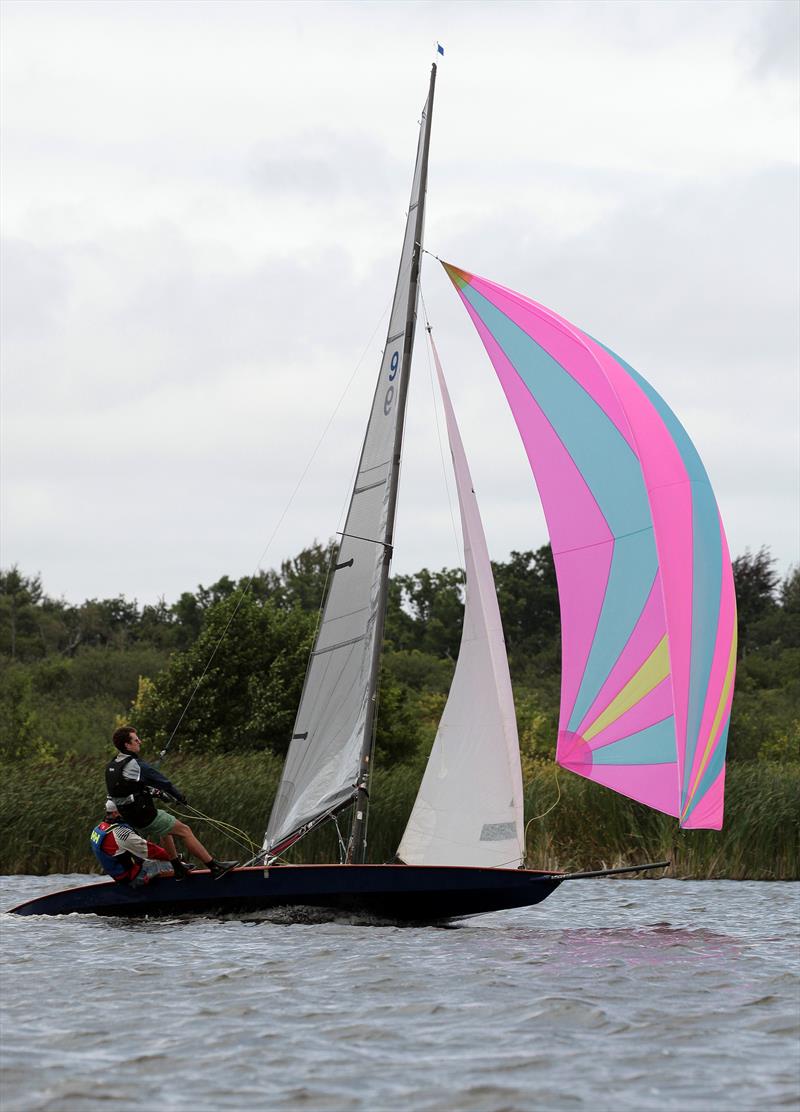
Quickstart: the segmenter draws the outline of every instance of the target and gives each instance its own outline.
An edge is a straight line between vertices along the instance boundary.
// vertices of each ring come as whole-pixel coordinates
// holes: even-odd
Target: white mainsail
[[[460,507],[466,566],[465,614],[459,655],[453,681],[411,817],[398,850],[398,857],[407,864],[428,865],[518,867],[524,858],[523,789],[515,712],[501,619],[485,537],[467,461],[436,348],[430,339],[443,401]]]
[[[429,97],[421,117],[415,172],[387,338],[347,518],[335,562],[281,780],[272,809],[264,843],[267,853],[287,843],[298,831],[348,804],[358,793],[359,780],[363,778],[363,753],[369,746],[379,650],[384,615],[404,409],[418,294],[417,271],[421,246],[432,101],[435,73],[433,66]]]

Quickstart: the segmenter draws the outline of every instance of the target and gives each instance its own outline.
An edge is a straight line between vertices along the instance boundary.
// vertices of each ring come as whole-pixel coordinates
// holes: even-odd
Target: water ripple
[[[796,949],[799,885],[662,881],[588,881],[566,885],[540,907],[477,918],[451,929],[400,927],[352,918],[284,913],[253,919],[136,922],[79,916],[54,919],[0,916],[4,946],[2,1013],[3,1112],[132,1112],[152,1104],[165,1112],[223,1112],[245,1108],[323,1112],[412,1109],[417,1112],[589,1109],[598,1112],[711,1112],[800,1108],[797,1048],[800,981]],[[3,880],[2,907],[83,878],[12,878]]]

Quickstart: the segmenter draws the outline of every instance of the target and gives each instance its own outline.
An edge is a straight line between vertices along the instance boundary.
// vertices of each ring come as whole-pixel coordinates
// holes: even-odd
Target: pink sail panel
[[[517,421],[531,466],[535,471],[551,536],[559,536],[560,550],[554,552],[559,580],[562,617],[562,659],[567,662],[562,674],[561,721],[568,720],[578,692],[583,664],[592,646],[613,555],[613,535],[590,489],[554,430],[499,345],[467,302],[467,307],[497,371],[514,415],[525,412],[524,426]]]
[[[587,733],[596,729],[596,724],[607,714],[608,709],[638,674],[665,638],[666,631],[662,599],[660,575],[657,575],[639,619],[625,647],[612,668],[596,699],[578,727],[578,733]]]
[[[517,423],[539,489],[551,539],[558,580],[562,623],[562,691],[557,760],[568,768],[678,818],[686,826],[721,826],[725,752],[735,665],[735,604],[730,560],[714,496],[698,454],[671,409],[638,373],[609,349],[551,311],[518,293],[445,264],[495,367]]]

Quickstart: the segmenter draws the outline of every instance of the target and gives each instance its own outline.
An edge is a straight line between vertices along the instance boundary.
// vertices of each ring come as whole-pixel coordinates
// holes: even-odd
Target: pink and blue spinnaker
[[[679,819],[681,827],[718,829],[722,826],[726,744],[736,663],[736,611],[731,562],[717,504],[700,456],[676,416],[646,380],[614,352],[542,305],[499,285],[445,264],[495,367],[520,432],[537,483],[549,530],[558,580],[562,628],[562,684],[557,760],[563,767]]]

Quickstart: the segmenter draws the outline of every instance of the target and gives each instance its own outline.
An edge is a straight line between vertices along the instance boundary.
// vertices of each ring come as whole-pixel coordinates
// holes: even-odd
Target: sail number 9
[[[399,352],[395,351],[392,355],[390,363],[390,371],[388,376],[389,382],[384,401],[383,411],[386,416],[390,414],[394,400],[395,388],[393,384],[395,378],[396,378],[399,366]]]

